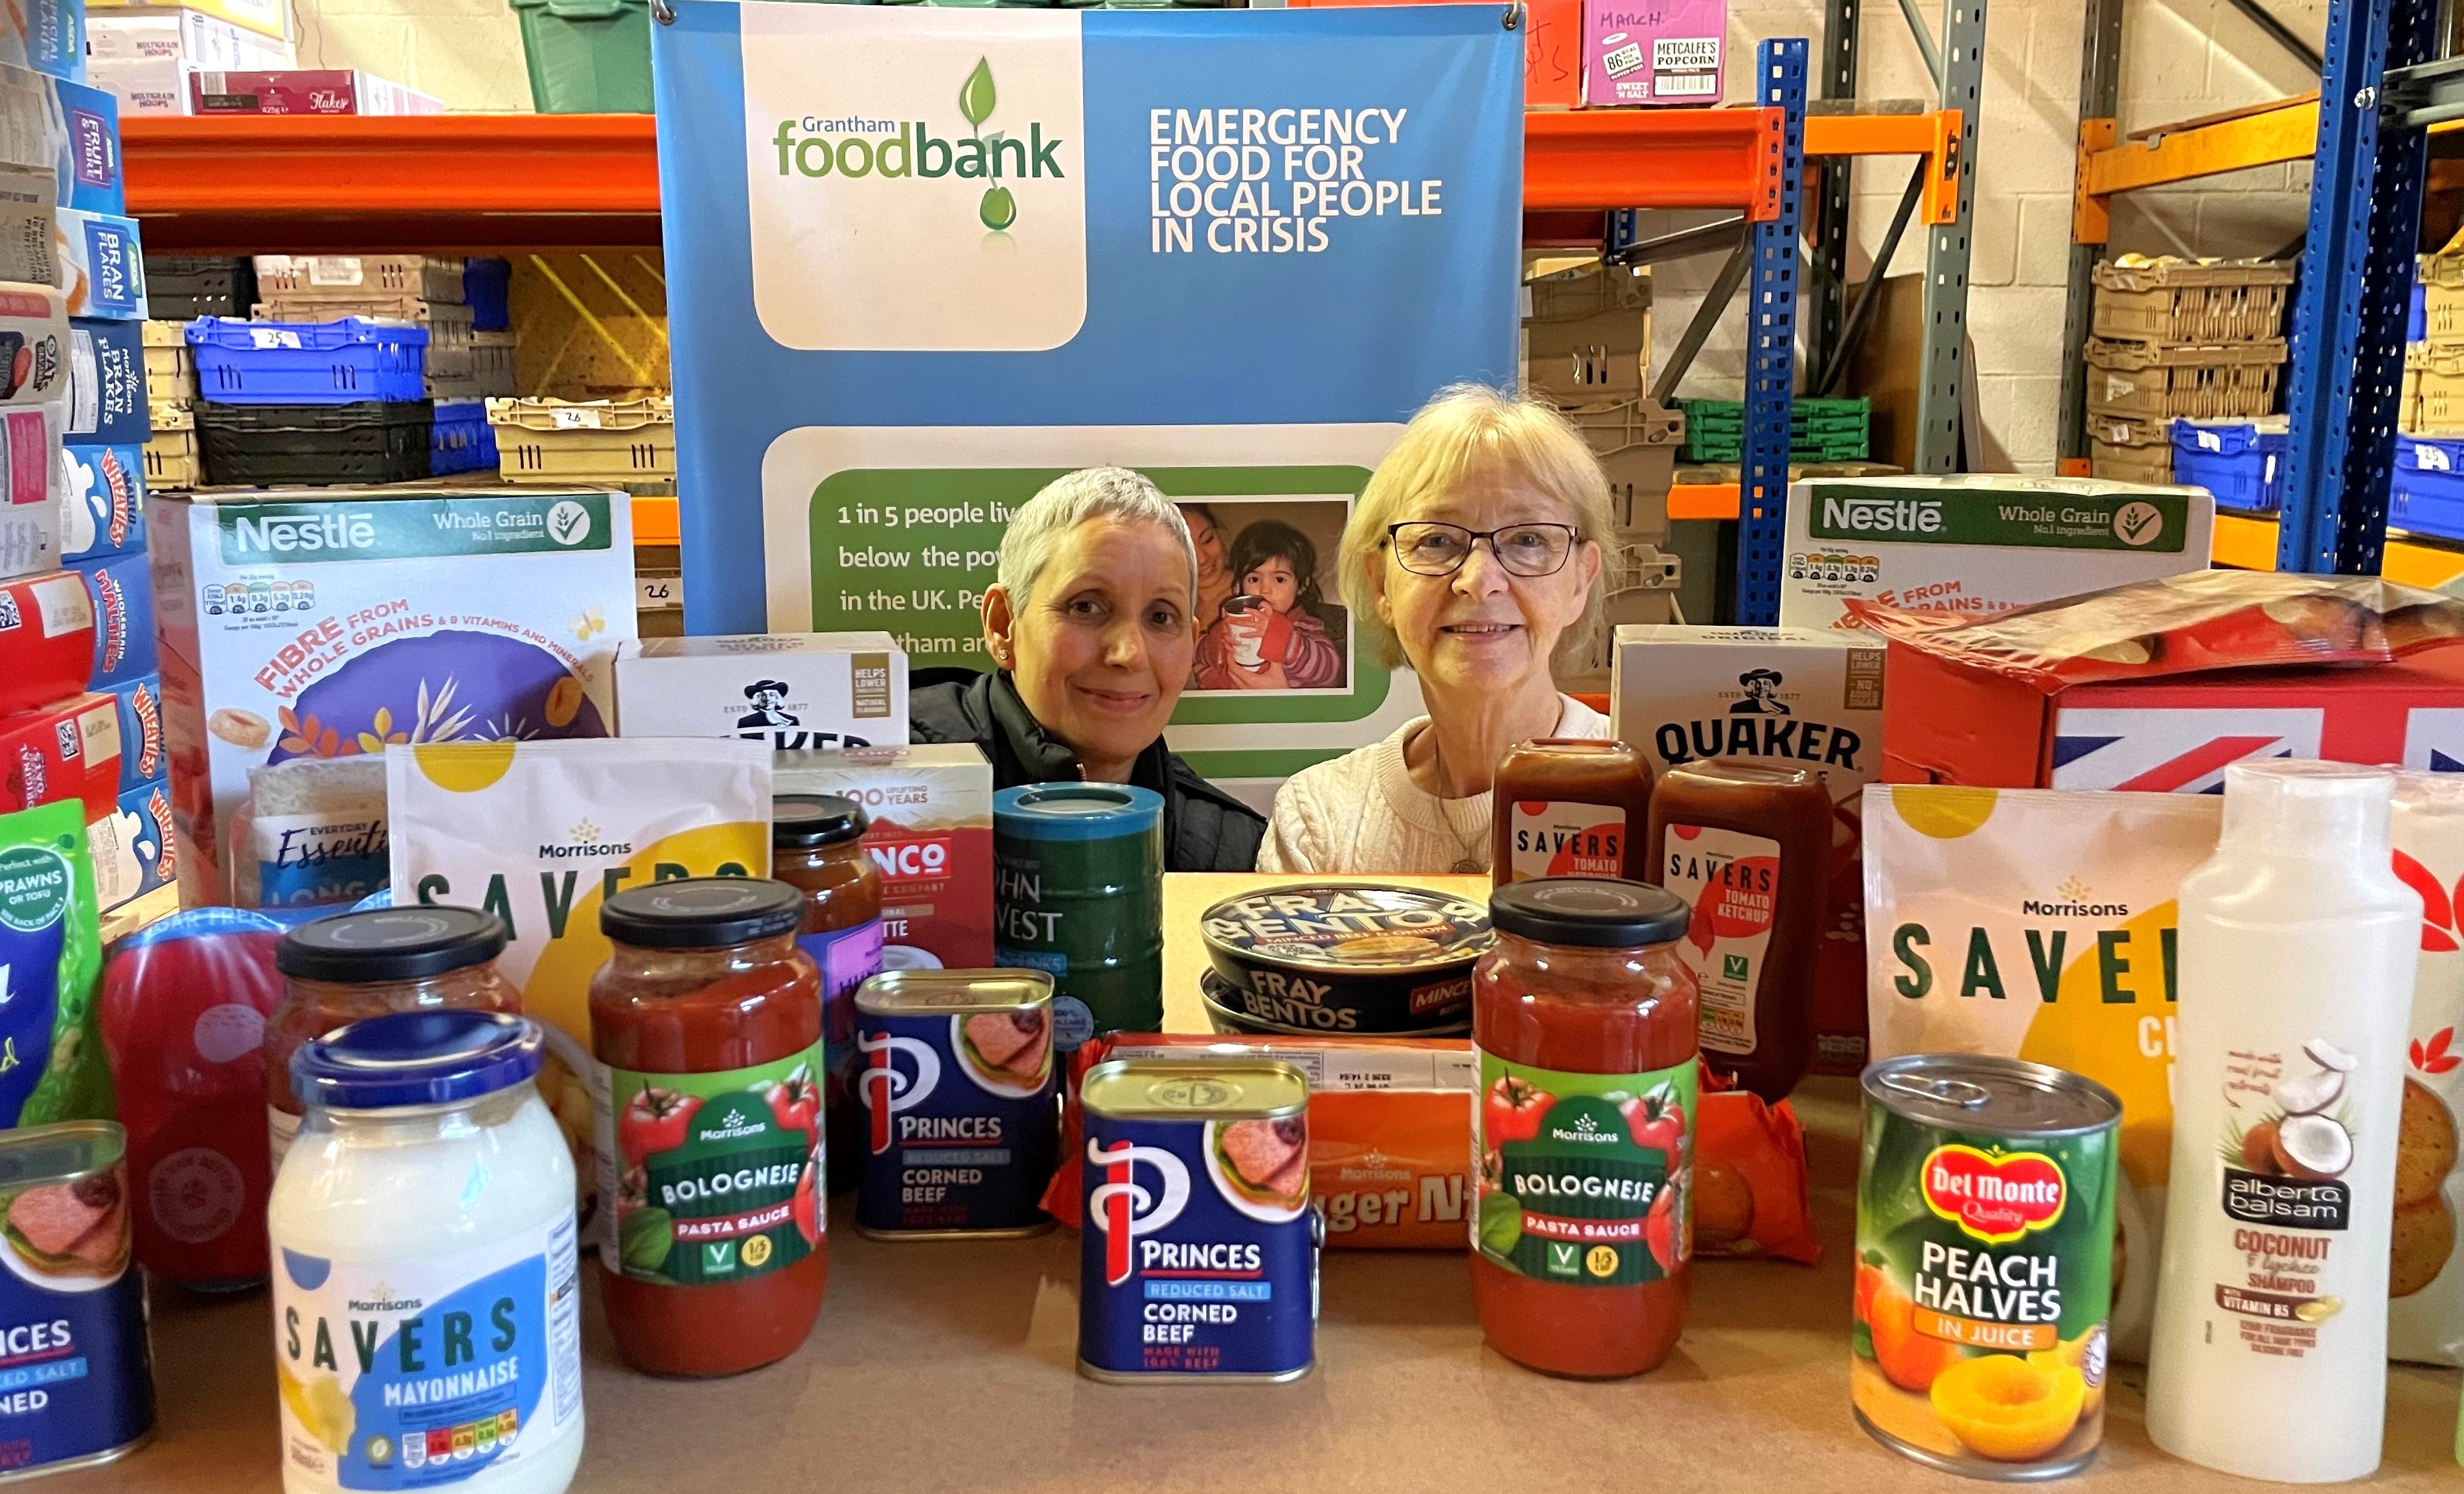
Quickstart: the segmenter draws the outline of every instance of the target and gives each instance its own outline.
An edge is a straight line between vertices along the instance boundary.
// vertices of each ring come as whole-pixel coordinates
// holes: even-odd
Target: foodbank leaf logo
[[[973,132],[979,133],[997,107],[998,97],[994,78],[986,58],[980,58],[959,90],[958,104]],[[999,232],[1006,230],[1016,221],[1017,209],[1013,192],[997,183],[987,188],[979,206],[979,218],[989,230]],[[996,149],[1003,136],[998,131],[992,135],[987,149]]]

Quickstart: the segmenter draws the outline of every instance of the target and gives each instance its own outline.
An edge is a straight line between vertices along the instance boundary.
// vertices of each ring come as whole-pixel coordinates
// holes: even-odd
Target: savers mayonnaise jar
[[[2113,1262],[2112,1351],[2133,1362],[2145,1357],[2171,1150],[2176,892],[2182,877],[2214,851],[2221,805],[2213,796],[1871,784],[1863,797],[1869,1020],[1876,1061],[1918,1053],[1968,1053],[2015,1058],[2072,1071],[2113,1090],[2123,1106],[2119,1140],[2123,1181],[2114,1201],[2122,1228]]]

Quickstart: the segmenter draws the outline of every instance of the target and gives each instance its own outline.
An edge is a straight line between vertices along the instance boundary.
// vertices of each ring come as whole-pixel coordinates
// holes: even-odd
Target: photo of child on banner
[[[1349,626],[1345,609],[1325,600],[1332,580],[1321,567],[1320,555],[1331,559],[1349,508],[1343,499],[1268,499],[1179,504],[1199,555],[1199,618],[1202,629],[1193,667],[1191,689],[1198,692],[1343,690],[1349,679]],[[1247,519],[1244,509],[1261,514]]]

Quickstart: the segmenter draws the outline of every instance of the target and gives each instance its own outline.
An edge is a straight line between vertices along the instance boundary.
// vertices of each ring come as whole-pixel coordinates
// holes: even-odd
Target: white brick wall
[[[2081,15],[2078,0],[1991,0],[1971,270],[1970,326],[1988,453],[2028,472],[2051,470],[2075,148]],[[527,111],[531,105],[517,20],[505,0],[297,0],[302,65],[364,68],[440,96],[455,111]],[[2309,90],[2316,78],[2223,0],[2126,0],[2119,120],[2123,133]],[[2165,230],[2203,254],[2273,253],[2300,232],[2306,209],[2307,165],[2271,167],[2123,198],[2114,212],[2113,252],[2165,253],[2176,248]],[[1868,99],[1932,99],[1935,92],[1891,0],[1864,0],[1860,93]],[[1750,100],[1754,43],[1765,36],[1820,36],[1822,0],[1730,0],[1727,99]],[[1906,180],[1907,163],[1888,157],[1858,165],[1851,279],[1865,275]],[[1663,265],[1656,272],[1655,361],[1665,360],[1720,264],[1715,255]],[[1742,298],[1697,358],[1683,393],[1736,399],[1742,388]],[[2317,45],[2324,26],[2326,0],[2263,0],[2297,33]],[[1913,275],[1923,268],[1925,230],[1911,224],[1890,271]],[[1669,231],[1720,214],[1653,214],[1645,232]],[[1939,30],[1939,0],[1920,3]]]

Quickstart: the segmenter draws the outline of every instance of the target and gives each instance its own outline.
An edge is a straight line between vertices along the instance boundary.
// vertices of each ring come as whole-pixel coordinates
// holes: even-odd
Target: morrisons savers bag
[[[497,969],[522,995],[523,1010],[548,1027],[549,1052],[537,1084],[566,1133],[585,1194],[596,1176],[587,986],[609,951],[598,920],[601,903],[612,892],[656,880],[716,875],[767,876],[770,867],[771,750],[767,743],[712,738],[596,738],[392,746],[386,752],[390,879],[396,902],[476,907],[498,914],[511,934]],[[585,1197],[581,1221],[587,1231],[594,1212]]]
[[[2180,879],[2214,852],[2222,801],[2214,796],[1872,784],[1863,793],[1869,1022],[1875,1061],[1924,1052],[1991,1054],[2048,1064],[2098,1080],[2123,1099],[2122,1169],[2112,1318],[2113,1351],[2130,1361],[2145,1357],[2170,1157],[2176,906]]]

